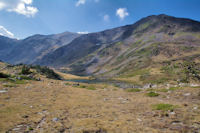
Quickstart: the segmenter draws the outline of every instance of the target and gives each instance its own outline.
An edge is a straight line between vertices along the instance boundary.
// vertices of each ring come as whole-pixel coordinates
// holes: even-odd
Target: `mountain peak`
[[[164,14],[160,14],[156,16],[160,17],[171,17],[171,16]]]
[[[82,35],[75,33],[66,32],[58,34],[50,35],[35,35],[26,39],[20,41],[20,45],[12,51],[7,54],[6,58],[8,62],[15,63],[21,62],[26,63],[35,63],[43,65],[56,66],[66,66],[70,67],[71,64],[76,64],[78,60],[85,59],[88,55],[93,54],[97,54],[94,52],[100,51],[105,48],[115,46],[115,43],[120,42],[118,43],[124,42],[128,46],[135,42],[136,39],[143,40],[145,44],[149,41],[155,41],[155,43],[162,41],[172,40],[173,36],[179,33],[187,32],[187,33],[192,35],[195,32],[200,32],[200,23],[196,21],[182,18],[178,18],[164,14],[154,15],[146,17],[133,24],[106,30],[104,31]],[[188,36],[187,40],[189,41],[195,37]],[[103,51],[100,55],[107,55]],[[102,59],[96,55],[94,58],[99,58],[98,60]],[[114,52],[109,54],[112,55],[117,51],[112,51]],[[87,63],[82,65],[87,67]],[[35,51],[32,52],[33,47]]]

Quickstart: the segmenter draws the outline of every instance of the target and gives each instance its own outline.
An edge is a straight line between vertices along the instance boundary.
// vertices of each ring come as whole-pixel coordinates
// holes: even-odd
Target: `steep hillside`
[[[136,76],[144,82],[151,82],[150,79],[160,82],[163,80],[168,80],[171,76],[168,74],[172,74],[174,79],[179,80],[190,80],[188,79],[179,79],[180,77],[184,78],[188,77],[187,68],[191,66],[199,66],[200,38],[200,23],[189,19],[177,18],[165,15],[160,15],[156,16],[150,16],[139,21],[135,24],[104,31],[102,32],[88,34],[75,39],[69,45],[62,47],[51,53],[45,56],[40,61],[35,62],[44,65],[48,65],[56,67],[66,67],[68,71],[76,74],[85,75],[89,74],[110,77],[130,78]],[[192,78],[199,80],[199,71],[198,67],[194,71],[198,74],[192,74]],[[157,81],[157,77],[161,81]],[[178,77],[174,75],[181,75]],[[171,70],[171,73],[167,72]],[[185,73],[182,76],[181,73]]]
[[[157,83],[164,83],[168,81],[183,82],[199,82],[200,78],[200,29],[200,22],[183,18],[177,18],[161,14],[156,16],[155,15],[144,18],[134,24],[103,31],[101,32],[93,33],[82,35],[67,32],[55,35],[35,35],[22,40],[15,40],[3,37],[0,38],[1,44],[0,59],[14,64],[21,63],[32,64],[36,64],[58,68],[66,72],[79,75],[91,75],[100,78],[112,78],[129,82],[133,82],[138,84]]]
[[[129,32],[131,33],[132,28],[129,27],[131,26],[126,26],[117,28],[114,29],[108,30],[101,32],[94,33],[83,35],[81,37],[74,39],[71,43],[66,46],[64,46],[51,53],[50,53],[40,60],[36,62],[37,64],[55,66],[64,66],[74,62],[80,59],[81,58],[86,56],[92,53],[103,46],[108,45],[112,43],[117,42],[124,39],[127,36],[129,36]]]
[[[15,47],[16,46],[18,45],[19,41],[15,39],[7,38],[9,37],[0,36],[0,54],[1,60],[4,60],[5,59],[7,54],[11,52]]]
[[[71,42],[71,41],[77,37],[81,36],[80,35],[75,33],[66,32],[64,33],[52,35],[35,35],[27,38],[23,40],[19,40],[14,43],[12,42],[10,43],[15,44],[15,47],[14,48],[10,47],[8,43],[6,42],[10,42],[9,39],[5,39],[0,43],[3,45],[8,48],[4,51],[6,51],[6,53],[2,53],[1,51],[2,56],[0,56],[0,59],[5,60],[3,61],[9,62],[14,64],[21,63],[31,64],[32,63],[36,60],[39,59],[48,53],[48,52],[53,51],[58,48],[62,46],[66,45]],[[1,46],[1,50],[3,50],[2,48]]]

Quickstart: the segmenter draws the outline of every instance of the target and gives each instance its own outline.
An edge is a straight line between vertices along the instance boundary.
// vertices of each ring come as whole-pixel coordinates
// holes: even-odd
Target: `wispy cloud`
[[[77,0],[77,2],[75,4],[76,8],[77,7],[81,5],[83,5],[89,0]],[[92,0],[92,2],[93,2],[97,3],[101,1],[99,0]],[[91,3],[91,0],[90,1]]]
[[[116,14],[122,21],[125,17],[129,16],[129,14],[126,8],[120,8],[116,10]]]
[[[81,6],[79,5],[84,5],[86,2],[86,0],[78,0],[76,3],[76,7]]]
[[[14,12],[19,14],[24,15],[28,17],[33,17],[38,11],[38,9],[37,8],[32,6],[33,0],[0,0],[0,10],[4,10],[10,12]]]
[[[83,31],[85,32],[76,32],[79,34],[88,34],[90,32],[87,31]]]
[[[105,22],[109,22],[110,18],[111,17],[107,14],[106,13],[103,17],[103,18]]]
[[[5,27],[1,26],[0,27],[0,35],[12,38],[14,38],[14,34],[7,30]]]

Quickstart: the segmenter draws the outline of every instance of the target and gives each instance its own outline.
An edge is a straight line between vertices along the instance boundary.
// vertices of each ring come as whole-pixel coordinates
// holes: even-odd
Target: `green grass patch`
[[[156,91],[156,89],[150,88],[149,88],[145,90],[149,92],[150,91]]]
[[[132,88],[130,89],[125,90],[128,92],[140,92],[141,90],[142,89],[134,88]]]
[[[69,83],[65,83],[65,85],[72,85]]]
[[[190,88],[200,88],[200,86],[193,86]]]
[[[22,75],[19,77],[23,80],[36,80],[27,76]]]
[[[120,42],[117,42],[116,45],[122,45],[124,43]]]
[[[146,29],[150,26],[151,23],[149,22],[147,22],[143,24],[138,27],[137,26],[136,32],[142,31]]]
[[[168,92],[170,90],[166,89],[160,89],[157,91],[162,92]]]
[[[89,86],[87,87],[86,88],[86,89],[91,90],[95,90],[97,89],[93,86]]]
[[[174,91],[182,89],[181,87],[173,87],[169,88],[170,91]]]
[[[6,87],[16,87],[16,85],[14,84],[7,84],[2,86]]]
[[[141,70],[136,70],[132,72],[130,72],[127,74],[125,74],[119,77],[125,78],[128,77],[134,77],[138,75],[142,75],[149,74],[149,69],[139,69]]]
[[[87,88],[87,86],[85,85],[80,85],[80,88]]]
[[[152,91],[146,94],[146,95],[150,97],[156,97],[160,95],[160,94]]]
[[[25,84],[27,83],[23,80],[15,80],[17,81],[12,81],[13,83],[18,84]]]
[[[5,81],[9,81],[9,79],[5,78],[0,78],[0,81],[5,82]]]
[[[15,79],[17,80],[5,78],[0,78],[0,81],[4,82],[8,82],[14,84],[12,85],[17,84],[26,84],[25,80],[21,80]]]
[[[169,78],[165,77],[161,77],[160,79],[155,79],[157,80],[152,81],[152,83],[159,84],[165,83],[165,82],[169,81]]]
[[[80,85],[76,87],[83,88],[90,90],[96,90],[96,88],[92,85],[86,86],[88,85]]]
[[[113,91],[117,91],[119,89],[115,88],[114,87]]]
[[[152,107],[154,110],[158,110],[169,111],[167,110],[173,111],[177,106],[169,104],[165,104],[161,103],[160,104],[156,104],[152,105]]]
[[[168,77],[165,76],[167,75],[151,75],[147,74],[145,75],[141,75],[140,77],[140,81],[142,81],[144,83],[161,84],[165,83],[170,80],[170,78]]]
[[[148,39],[153,41],[156,37],[157,36],[153,35],[149,37],[150,38]]]

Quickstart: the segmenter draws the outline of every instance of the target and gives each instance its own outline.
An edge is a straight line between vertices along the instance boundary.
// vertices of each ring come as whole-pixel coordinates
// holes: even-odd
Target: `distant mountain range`
[[[52,35],[35,35],[22,40],[11,39],[3,36],[0,36],[0,59],[10,63],[15,64],[21,63],[30,64],[34,63],[34,62],[50,52],[51,52],[60,47],[68,44],[74,39],[80,36],[80,34],[67,32],[64,32],[64,33]]]
[[[17,63],[37,64],[60,68],[63,70],[80,75],[93,75],[116,76],[133,75],[140,70],[146,71],[150,69],[160,73],[160,71],[165,66],[166,62],[170,62],[170,65],[178,62],[189,61],[200,61],[200,22],[183,18],[178,18],[162,14],[160,15],[155,15],[144,18],[134,24],[124,26],[95,33],[91,33],[83,35],[67,32],[62,34],[45,36],[43,35],[35,35],[23,40],[15,40],[4,37],[0,37],[0,60],[16,64]]]

